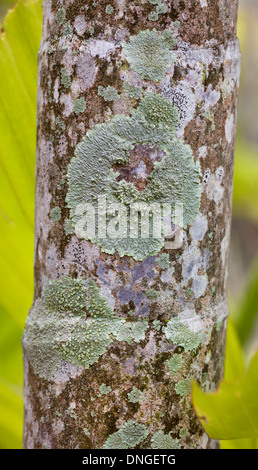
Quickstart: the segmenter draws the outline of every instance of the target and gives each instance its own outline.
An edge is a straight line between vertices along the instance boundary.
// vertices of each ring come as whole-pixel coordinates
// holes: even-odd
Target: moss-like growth
[[[157,83],[165,77],[165,72],[176,59],[175,53],[171,52],[167,43],[158,33],[155,29],[142,31],[138,35],[130,37],[130,39],[128,43],[123,42],[122,45],[125,56],[130,65],[143,79],[152,80]],[[156,21],[156,17],[152,18],[151,19]],[[157,20],[158,16],[156,12]]]
[[[106,449],[132,449],[148,437],[148,431],[145,425],[136,422],[131,419],[123,424],[121,428],[115,433],[109,436],[103,448]]]
[[[177,354],[174,354],[167,362],[167,364],[169,371],[171,375],[175,375],[182,367],[183,363],[181,355]]]
[[[161,430],[160,430],[154,434],[151,440],[151,448],[154,449],[180,449],[181,447],[180,443],[179,443],[178,439],[174,439],[169,435],[171,434],[166,434]]]

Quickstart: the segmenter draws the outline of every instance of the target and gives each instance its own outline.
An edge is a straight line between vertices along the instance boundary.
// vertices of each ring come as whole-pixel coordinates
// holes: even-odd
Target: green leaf
[[[216,393],[204,393],[196,382],[193,383],[192,394],[193,404],[198,417],[205,430],[212,439],[225,439],[254,438],[258,437],[258,402],[257,398],[258,380],[258,351],[254,356],[247,372],[243,377],[233,382],[223,381]]]
[[[258,168],[257,149],[257,145],[251,145],[250,142],[244,140],[238,136],[236,145],[235,160],[234,179],[233,202],[233,216],[241,216],[249,218],[257,222],[258,218],[257,204],[258,196]]]
[[[0,244],[1,267],[0,274],[0,352],[1,356],[0,369],[1,380],[0,385],[0,447],[8,448],[21,447],[22,411],[22,400],[14,387],[22,384],[22,362],[21,339],[24,322],[32,301],[33,291],[33,238],[35,167],[36,132],[37,54],[40,42],[42,18],[41,0],[22,0],[7,14],[0,36],[0,104],[1,108],[0,119],[0,139],[1,143],[0,158],[0,229],[1,233]]]
[[[229,318],[227,330],[226,352],[225,359],[225,369],[224,380],[229,382],[241,377],[245,374],[245,366],[242,348],[234,326],[234,324],[231,318]]]
[[[32,299],[33,285],[33,224],[34,202],[34,176],[36,137],[36,94],[37,72],[37,53],[40,41],[41,27],[41,1],[21,1],[7,15],[0,38],[0,103],[1,107],[0,120],[1,137],[0,170],[1,183],[0,192],[0,226],[1,234],[0,249],[2,265],[0,275],[1,287],[0,302],[8,313],[22,327]]]
[[[22,392],[21,388],[16,388],[5,382],[0,378],[0,448],[4,449],[9,448],[21,448],[22,438],[22,422],[21,418],[22,414]]]
[[[258,256],[254,261],[249,272],[249,280],[242,299],[238,304],[238,306],[234,314],[234,321],[239,338],[243,344],[248,339],[258,315]]]

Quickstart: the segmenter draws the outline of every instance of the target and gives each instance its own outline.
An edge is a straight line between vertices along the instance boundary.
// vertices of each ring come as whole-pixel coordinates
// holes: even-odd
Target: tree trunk
[[[45,0],[42,38],[39,55],[37,172],[35,240],[35,298],[26,323],[23,339],[25,381],[24,448],[212,448],[218,445],[209,439],[200,425],[191,406],[190,383],[194,376],[206,390],[214,389],[222,377],[228,311],[226,297],[227,259],[230,231],[233,165],[240,58],[238,42],[236,38],[237,0],[109,0],[63,0]],[[176,241],[152,233],[145,239],[143,234],[162,207],[163,223],[170,225],[169,204],[183,208],[182,231],[178,219],[173,219]],[[152,203],[153,219],[140,214],[140,227],[134,234],[124,231],[125,225],[138,215],[138,204],[145,206]]]

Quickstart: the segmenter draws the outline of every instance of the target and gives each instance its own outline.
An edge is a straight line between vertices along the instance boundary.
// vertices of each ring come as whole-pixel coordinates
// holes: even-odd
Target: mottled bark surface
[[[238,42],[236,38],[237,0],[156,0],[65,1],[45,0],[43,33],[39,56],[37,176],[35,242],[35,295],[24,333],[25,393],[24,442],[25,448],[211,448],[216,446],[203,431],[192,409],[189,384],[194,376],[206,390],[214,389],[222,377],[228,309],[225,295],[230,224],[233,165],[240,58]],[[91,128],[94,144],[100,123],[113,123],[114,116],[125,115],[131,124],[133,108],[137,112],[147,92],[164,99],[163,104],[177,108],[179,116],[175,139],[190,146],[194,165],[200,165],[201,202],[185,229],[182,248],[175,250],[161,248],[158,254],[143,253],[140,261],[131,256],[104,253],[100,244],[76,236],[69,203],[87,174],[82,164],[69,177],[68,168],[77,145]],[[164,147],[144,144],[132,134],[135,145],[127,164],[112,166],[119,174],[118,180],[133,181],[138,192],[147,189],[146,176],[154,170],[152,151],[157,161],[164,160]],[[141,32],[152,29],[162,61],[157,64]],[[101,157],[93,162],[96,181],[92,181],[92,193],[103,163]],[[144,169],[134,181],[132,171],[142,163]]]

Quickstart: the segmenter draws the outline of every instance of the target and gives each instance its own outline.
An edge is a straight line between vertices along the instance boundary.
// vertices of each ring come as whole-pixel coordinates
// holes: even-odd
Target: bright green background
[[[1,177],[0,196],[0,250],[1,262],[0,277],[1,281],[0,300],[0,448],[21,448],[22,424],[22,362],[21,337],[25,319],[32,302],[33,290],[33,245],[34,173],[36,134],[36,101],[37,51],[39,46],[41,27],[41,0],[31,1],[24,0],[8,15],[0,40],[0,173]],[[229,332],[227,350],[226,380],[234,381],[238,375],[244,374],[244,364],[257,346],[258,328],[257,314],[258,306],[258,262],[256,258],[258,242],[258,115],[257,111],[258,93],[258,61],[257,57],[258,41],[257,15],[258,9],[252,0],[244,0],[241,5],[239,20],[239,36],[243,55],[234,184],[233,227],[229,283],[229,298],[232,322]],[[214,416],[216,432],[220,432],[216,419],[221,411],[219,406],[232,402],[227,394],[229,387],[225,385],[227,392],[222,402],[213,404],[200,394],[196,400],[200,409],[204,406],[208,413],[217,410]],[[223,441],[221,446],[225,448],[245,447],[249,448],[256,447],[256,439],[250,431],[250,439]],[[14,3],[7,0],[0,0],[0,18],[4,16],[6,8]],[[258,369],[257,376],[251,378],[251,390],[258,378]],[[237,425],[234,426],[233,438],[237,435]],[[241,417],[237,420],[241,423]]]

